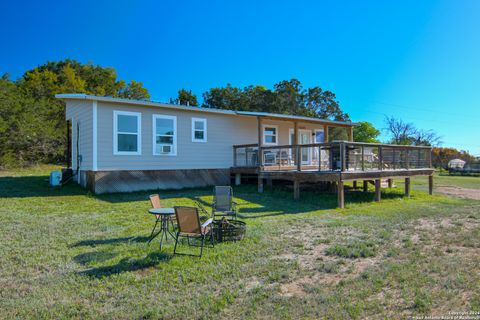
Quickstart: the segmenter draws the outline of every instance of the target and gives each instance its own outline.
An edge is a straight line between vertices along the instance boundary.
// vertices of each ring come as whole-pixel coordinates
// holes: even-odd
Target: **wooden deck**
[[[339,208],[344,208],[344,182],[363,180],[364,190],[369,181],[375,184],[375,200],[380,202],[381,194],[380,190],[382,180],[388,180],[391,186],[391,179],[405,178],[405,195],[410,195],[410,176],[428,176],[430,194],[433,189],[433,169],[431,163],[431,147],[423,147],[360,143],[341,141],[329,143],[301,145],[291,145],[260,147],[254,144],[234,146],[234,166],[230,169],[236,178],[236,183],[240,183],[242,174],[247,175],[258,175],[258,192],[263,192],[264,180],[270,184],[275,180],[293,181],[294,198],[299,200],[301,183],[312,183],[329,182],[334,184],[338,195],[338,204]]]

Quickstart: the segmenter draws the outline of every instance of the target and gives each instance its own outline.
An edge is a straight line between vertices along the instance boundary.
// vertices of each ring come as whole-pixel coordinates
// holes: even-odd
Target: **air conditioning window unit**
[[[160,152],[163,154],[168,154],[172,152],[172,146],[170,145],[162,145],[160,149]]]

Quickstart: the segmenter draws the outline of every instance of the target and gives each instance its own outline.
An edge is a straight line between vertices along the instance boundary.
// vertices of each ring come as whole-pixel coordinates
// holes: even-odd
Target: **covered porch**
[[[269,146],[262,146],[258,144],[240,145],[233,146],[234,164],[231,170],[236,179],[236,183],[240,183],[242,174],[256,175],[258,179],[258,191],[263,193],[264,183],[272,184],[274,180],[285,180],[293,182],[293,192],[295,200],[300,198],[300,188],[302,183],[317,183],[328,182],[337,193],[338,197],[338,207],[344,208],[344,183],[352,180],[355,187],[358,181],[363,181],[363,188],[365,192],[368,188],[368,183],[375,184],[375,200],[380,202],[382,181],[391,187],[393,178],[405,178],[405,195],[410,196],[410,177],[415,176],[428,176],[430,195],[433,189],[433,170],[431,162],[431,147],[382,144],[362,143],[347,141],[334,141],[328,143],[296,144]]]

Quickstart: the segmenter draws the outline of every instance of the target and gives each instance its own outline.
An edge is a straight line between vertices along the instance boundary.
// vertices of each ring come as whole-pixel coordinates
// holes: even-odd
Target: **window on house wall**
[[[177,155],[177,139],[176,118],[175,116],[159,115],[153,115],[153,155]]]
[[[263,144],[268,145],[276,145],[278,142],[278,128],[277,126],[265,125],[263,128]]]
[[[121,155],[141,155],[141,113],[121,111],[114,111],[114,154]]]
[[[207,142],[207,121],[206,119],[198,118],[192,118],[192,142]]]
[[[324,143],[324,130],[322,129],[316,129],[315,132],[315,143]]]

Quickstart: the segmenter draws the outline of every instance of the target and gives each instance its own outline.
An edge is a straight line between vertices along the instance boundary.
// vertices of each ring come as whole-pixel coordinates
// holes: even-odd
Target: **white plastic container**
[[[62,177],[62,173],[59,171],[52,171],[50,174],[49,182],[51,186],[60,186],[61,184]]]

